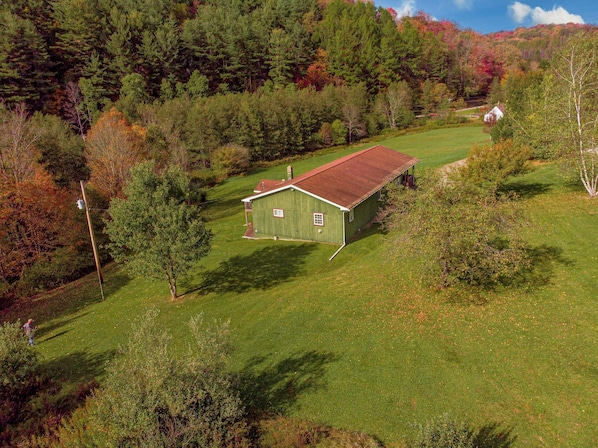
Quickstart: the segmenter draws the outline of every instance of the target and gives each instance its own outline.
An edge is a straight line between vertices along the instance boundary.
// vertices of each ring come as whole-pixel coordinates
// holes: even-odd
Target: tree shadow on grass
[[[294,409],[297,403],[298,398],[303,394],[321,389],[325,386],[325,379],[326,365],[339,359],[336,354],[314,351],[310,351],[302,354],[295,354],[277,363],[268,362],[268,357],[258,357],[252,358],[240,373],[241,383],[241,395],[246,406],[251,412],[262,413],[284,414]]]
[[[78,384],[91,381],[100,377],[104,374],[107,363],[115,356],[117,350],[111,350],[104,352],[95,354],[91,354],[81,351],[70,353],[63,356],[46,362],[42,364],[42,368],[47,375],[55,380],[63,381],[69,384]]]
[[[7,321],[22,320],[32,318],[40,325],[51,320],[64,316],[72,315],[89,306],[102,301],[96,272],[79,279],[34,297],[29,297],[13,302],[10,306],[0,310],[0,319]],[[104,276],[105,281],[102,285],[105,299],[109,300],[110,296],[125,286],[130,281],[130,277],[119,267],[111,264],[105,267],[104,272],[109,274]]]
[[[67,333],[70,330],[66,330],[56,333],[57,330],[71,322],[75,321],[89,313],[85,312],[83,313],[79,313],[75,315],[68,315],[68,317],[62,318],[58,318],[47,323],[43,323],[36,329],[35,334],[35,338],[36,344],[43,343],[48,340],[53,339]]]
[[[232,197],[220,198],[207,203],[204,207],[204,214],[209,221],[230,217],[243,212],[244,208],[241,198],[243,196],[235,196]]]
[[[190,292],[197,291],[201,294],[234,292],[235,293],[242,293],[252,289],[265,290],[277,285],[301,274],[305,258],[314,250],[315,246],[311,244],[294,245],[290,244],[281,244],[261,249],[248,256],[235,256],[223,262],[216,269],[208,271],[203,275],[203,281],[196,285],[190,284],[184,285]]]
[[[500,423],[491,422],[483,426],[478,430],[474,439],[474,446],[480,448],[510,448],[514,446],[517,436],[513,434],[513,427],[504,428]]]
[[[539,195],[545,194],[549,192],[551,188],[550,184],[536,183],[529,183],[518,181],[510,182],[499,191],[504,192],[508,192],[515,193],[519,199],[529,199]]]
[[[509,281],[504,281],[504,285],[540,287],[549,284],[554,274],[554,267],[555,263],[564,264],[572,264],[574,261],[564,256],[561,248],[553,246],[543,245],[527,248],[527,255],[530,261],[530,266],[526,269],[522,270],[519,275]]]
[[[526,250],[526,255],[530,264],[512,277],[505,277],[501,278],[495,282],[484,285],[471,285],[463,284],[459,287],[451,288],[447,288],[444,292],[447,303],[463,305],[484,305],[488,303],[487,293],[490,291],[497,291],[504,287],[523,288],[538,288],[549,284],[554,274],[554,267],[556,263],[563,264],[573,264],[574,261],[564,256],[561,248],[553,246],[543,245],[533,247],[529,246]]]

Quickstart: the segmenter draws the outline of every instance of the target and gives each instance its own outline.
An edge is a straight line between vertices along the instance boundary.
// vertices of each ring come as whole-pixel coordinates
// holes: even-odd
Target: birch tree
[[[598,56],[597,52],[598,38],[584,34],[572,40],[570,44],[556,56],[553,66],[553,76],[549,78],[547,87],[555,96],[553,104],[557,106],[555,110],[560,111],[559,116],[554,117],[556,126],[562,126],[561,142],[563,154],[571,159],[575,164],[581,181],[591,198],[598,197]]]
[[[412,101],[412,93],[406,81],[399,81],[390,85],[385,92],[379,94],[377,106],[378,110],[383,113],[387,120],[389,128],[395,129],[399,126],[410,123],[414,117],[411,111]]]

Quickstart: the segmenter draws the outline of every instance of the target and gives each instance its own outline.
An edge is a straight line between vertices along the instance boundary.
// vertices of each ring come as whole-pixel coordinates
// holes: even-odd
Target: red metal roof
[[[416,164],[420,160],[410,156],[383,146],[378,145],[346,156],[289,180],[277,181],[261,181],[254,191],[259,194],[243,199],[249,202],[262,196],[292,187],[331,203],[342,208],[351,209]]]

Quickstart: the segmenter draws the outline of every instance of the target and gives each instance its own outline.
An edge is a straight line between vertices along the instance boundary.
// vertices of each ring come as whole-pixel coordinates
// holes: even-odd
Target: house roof
[[[254,191],[258,194],[243,199],[244,202],[250,202],[263,196],[287,189],[294,188],[345,210],[349,210],[357,205],[416,164],[420,160],[384,146],[378,145],[343,157],[289,180],[276,181],[266,180],[260,181]]]
[[[505,109],[504,105],[500,104],[499,104],[495,106],[489,112],[484,115],[484,120],[485,122],[492,121],[500,119],[504,117]]]

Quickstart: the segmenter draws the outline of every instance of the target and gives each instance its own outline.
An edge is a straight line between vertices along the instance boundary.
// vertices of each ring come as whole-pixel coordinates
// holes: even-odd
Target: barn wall
[[[343,214],[338,208],[291,188],[283,191],[261,197],[252,201],[253,228],[256,238],[274,238],[303,240],[343,244]],[[324,226],[314,226],[313,221],[314,212],[324,213]],[[284,218],[278,218],[273,216],[273,208],[284,210]]]
[[[376,193],[354,208],[354,220],[350,224],[348,221],[349,217],[349,213],[346,214],[346,227],[347,241],[372,221],[377,214],[380,203],[378,200],[378,193]]]

